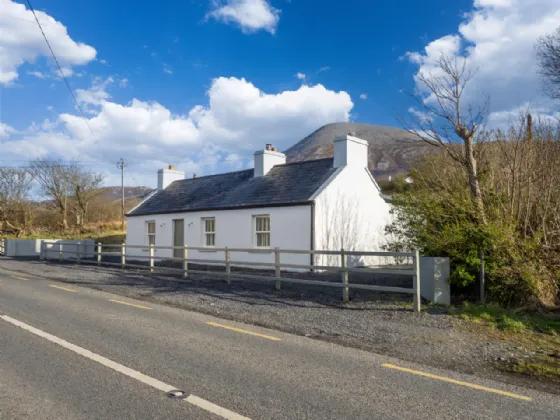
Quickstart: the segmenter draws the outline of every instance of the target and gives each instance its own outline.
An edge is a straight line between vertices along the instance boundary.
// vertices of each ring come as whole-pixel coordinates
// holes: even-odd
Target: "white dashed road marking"
[[[112,369],[127,376],[137,380],[158,390],[168,393],[178,388],[136,371],[104,357],[50,334],[17,320],[5,315],[0,315],[0,318],[9,323],[23,329],[82,356]],[[251,420],[245,417],[191,394],[183,400],[205,410],[229,420]]]

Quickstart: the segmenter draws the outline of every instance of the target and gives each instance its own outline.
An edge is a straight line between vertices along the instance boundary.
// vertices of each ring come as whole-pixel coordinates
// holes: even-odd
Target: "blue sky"
[[[377,2],[361,0],[216,0],[137,2],[106,0],[32,1],[94,133],[94,137],[80,117],[68,91],[58,75],[31,14],[22,1],[0,0],[0,166],[14,166],[47,153],[82,162],[107,174],[107,184],[117,184],[115,163],[121,156],[130,162],[128,184],[155,185],[155,170],[171,162],[188,172],[204,174],[251,166],[253,151],[271,141],[283,150],[325,123],[348,120],[374,124],[398,126],[396,115],[410,113],[412,104],[400,90],[414,90],[416,72],[430,69],[441,52],[469,58],[480,70],[470,96],[474,103],[481,92],[492,95],[490,120],[499,125],[516,108],[529,105],[544,114],[553,114],[554,107],[541,92],[531,49],[537,37],[560,26],[560,0],[445,0]]]

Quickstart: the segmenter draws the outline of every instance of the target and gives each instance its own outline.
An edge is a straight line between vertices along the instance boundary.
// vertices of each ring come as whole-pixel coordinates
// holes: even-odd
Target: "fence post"
[[[44,260],[45,258],[45,243],[46,242],[42,241],[40,243],[40,260]]]
[[[183,263],[184,277],[187,278],[188,276],[188,249],[187,244],[185,244],[183,250]]]
[[[480,250],[479,257],[481,261],[480,266],[480,270],[479,274],[480,278],[480,300],[483,305],[485,302],[485,264],[484,253]]]
[[[76,256],[77,264],[80,264],[81,254],[81,243],[79,240],[76,245]]]
[[[276,247],[274,251],[275,255],[275,276],[277,279],[281,277],[280,256],[280,251],[278,247]],[[276,290],[281,290],[281,282],[280,280],[276,280],[276,285],[275,283]]]
[[[150,244],[150,272],[154,272],[154,245],[152,244]]]
[[[62,262],[63,258],[62,242],[58,242],[59,248],[59,261]]]
[[[346,271],[347,265],[347,256],[343,248],[341,250],[341,267],[344,271],[341,272],[341,276],[343,285],[344,285],[343,290],[343,302],[346,302],[345,303],[349,301],[349,297],[348,276],[348,271]]]
[[[230,257],[230,252],[227,246],[225,248],[225,268],[227,276],[227,283],[230,284],[231,284],[231,277],[229,276],[231,272]]]
[[[126,245],[127,244],[123,243],[121,245],[121,268],[124,269],[126,264]]]
[[[97,265],[99,266],[101,265],[102,257],[102,244],[103,243],[99,242],[97,244]]]
[[[414,268],[413,283],[414,298],[413,307],[414,311],[419,312],[421,311],[421,293],[420,280],[421,282],[420,275],[420,254],[417,249],[414,254],[413,261]]]

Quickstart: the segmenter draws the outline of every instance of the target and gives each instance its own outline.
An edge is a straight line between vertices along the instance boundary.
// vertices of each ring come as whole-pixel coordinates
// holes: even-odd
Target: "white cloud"
[[[268,31],[269,33],[274,34],[276,30],[280,17],[280,10],[273,7],[268,0],[214,0],[212,10],[207,14],[206,18],[212,18],[225,23],[233,23],[240,26],[241,30],[245,33],[253,33],[262,30]]]
[[[45,79],[47,76],[41,72],[37,71],[27,71],[27,74],[31,75],[40,79]]]
[[[362,93],[361,95],[360,93],[360,99],[365,100],[366,100],[368,99],[368,95],[366,93]]]
[[[408,112],[414,116],[416,120],[423,124],[432,122],[433,120],[433,115],[427,112],[421,111],[413,107],[408,108]]]
[[[76,89],[75,92],[76,98],[79,104],[84,106],[85,110],[90,113],[95,113],[95,110],[111,97],[106,88],[115,80],[111,77],[104,80],[100,78],[95,78],[91,88],[87,89]]]
[[[8,138],[13,134],[18,132],[12,127],[4,123],[0,122],[0,139]]]
[[[300,80],[305,80],[306,78],[306,74],[300,73],[302,72],[298,72],[295,76]]]
[[[318,71],[318,73],[325,72],[325,71],[329,71],[331,68],[328,66],[324,66],[326,67],[321,67]]]
[[[245,79],[221,77],[213,80],[208,93],[208,104],[195,106],[186,114],[174,113],[160,103],[143,101],[136,99],[125,105],[111,101],[106,89],[110,81],[96,80],[92,88],[79,92],[81,103],[92,105],[89,109],[96,112],[87,120],[95,136],[95,141],[83,119],[76,114],[62,114],[55,120],[32,126],[18,135],[9,136],[3,143],[3,151],[16,159],[27,159],[50,153],[56,154],[66,159],[84,160],[82,156],[106,162],[109,156],[112,171],[112,161],[124,156],[133,161],[141,161],[144,169],[149,171],[150,180],[155,181],[152,172],[166,164],[175,163],[181,168],[190,168],[200,174],[221,170],[252,166],[252,153],[270,142],[282,151],[324,124],[349,120],[353,103],[348,93],[329,90],[322,85],[302,86],[296,90],[272,94],[263,92]]]
[[[42,56],[50,59],[51,55],[43,37],[36,23],[33,15],[24,5],[8,0],[0,0],[0,84],[11,85],[18,77],[18,68],[25,63],[33,63]],[[95,58],[96,50],[92,47],[82,43],[74,41],[68,34],[65,26],[44,12],[36,11],[39,21],[43,24],[43,28],[60,63],[67,74],[71,75],[72,67],[86,64]]]
[[[173,74],[173,71],[169,65],[165,64],[163,66],[163,71],[168,74]]]
[[[104,59],[101,59],[99,60],[101,64],[108,65],[108,61]]]
[[[442,53],[467,59],[471,69],[478,71],[464,95],[464,100],[476,106],[486,94],[490,96],[490,108],[493,113],[516,110],[521,104],[530,103],[536,108],[551,110],[554,105],[544,96],[538,74],[534,48],[537,38],[544,34],[553,32],[560,24],[560,0],[474,0],[472,11],[466,14],[456,33],[444,36],[429,43],[422,52],[410,52],[405,55],[409,60],[419,66],[418,73],[437,74],[437,61]],[[490,115],[490,120],[498,120]]]

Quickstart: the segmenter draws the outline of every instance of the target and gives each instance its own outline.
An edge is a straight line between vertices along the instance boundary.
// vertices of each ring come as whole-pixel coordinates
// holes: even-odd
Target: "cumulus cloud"
[[[18,68],[25,63],[33,63],[40,57],[51,57],[50,53],[41,33],[35,22],[34,16],[24,5],[8,0],[0,0],[0,84],[11,86],[18,77]],[[96,50],[92,47],[83,43],[74,41],[69,35],[65,26],[44,12],[36,11],[37,17],[43,26],[45,33],[49,40],[66,75],[72,75],[72,67],[86,64],[96,58]]]
[[[76,98],[79,104],[84,106],[88,112],[95,112],[95,108],[101,105],[111,97],[106,88],[115,80],[111,77],[106,78],[108,79],[95,78],[91,87],[87,89],[76,89],[75,92]]]
[[[366,93],[362,93],[361,95],[360,93],[360,99],[365,100],[366,100],[368,99],[368,95]]]
[[[194,106],[187,114],[176,114],[160,103],[134,99],[126,104],[120,104],[112,101],[105,89],[112,80],[96,80],[91,88],[79,92],[80,102],[93,106],[89,109],[96,112],[87,120],[95,135],[94,139],[83,119],[75,114],[61,114],[58,119],[31,126],[25,132],[10,136],[3,143],[3,153],[25,159],[53,153],[67,159],[83,160],[83,155],[105,162],[108,155],[113,161],[124,155],[130,159],[142,162],[143,168],[152,172],[168,163],[176,163],[178,167],[196,171],[201,175],[203,171],[214,172],[218,166],[221,170],[252,166],[252,153],[270,142],[282,151],[324,124],[349,120],[353,103],[348,93],[329,90],[322,85],[302,86],[298,89],[274,94],[264,92],[245,79],[221,77],[213,80],[208,92],[208,104]]]
[[[306,74],[300,73],[302,72],[298,72],[295,76],[300,80],[305,80],[306,78]]]
[[[10,135],[16,133],[16,130],[10,126],[4,123],[0,122],[0,139],[8,138]]]
[[[464,15],[464,19],[457,28],[457,33],[448,34],[427,44],[422,52],[408,52],[405,57],[419,66],[418,73],[437,74],[437,60],[444,54],[468,60],[470,68],[478,71],[465,93],[465,100],[476,106],[485,94],[490,95],[490,105],[492,113],[515,112],[522,104],[529,103],[540,109],[549,111],[553,104],[543,95],[537,68],[534,47],[537,38],[544,34],[553,32],[560,23],[560,0],[475,0],[471,11]]]
[[[268,0],[230,0],[220,1],[216,0],[212,2],[212,10],[206,14],[207,19],[212,18],[225,23],[232,23],[239,26],[244,33],[253,33],[263,29],[273,35],[276,31],[280,16],[280,10],[273,7]]]

